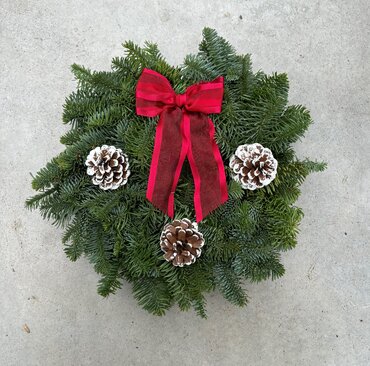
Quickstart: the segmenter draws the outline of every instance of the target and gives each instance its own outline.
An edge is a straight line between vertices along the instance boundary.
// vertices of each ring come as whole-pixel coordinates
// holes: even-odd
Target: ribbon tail
[[[192,144],[194,142],[191,138],[191,133],[190,118],[188,113],[184,113],[183,120],[184,127],[183,129],[185,136],[185,138],[188,142],[188,150],[187,155],[190,167],[192,172],[194,183],[194,205],[196,216],[196,221],[199,222],[203,219],[203,210],[201,200],[201,179],[199,171],[196,163],[194,158]]]
[[[189,116],[185,121],[185,128],[186,134],[189,140],[188,157],[194,180],[195,191],[194,192],[194,202],[196,217],[196,221],[199,222],[211,212],[225,202],[228,198],[226,179],[222,158],[214,137],[215,131],[212,121],[206,116],[199,114],[191,114],[191,124]]]
[[[189,145],[189,141],[186,137],[185,131],[186,113],[184,113],[181,123],[181,147],[180,154],[176,168],[174,173],[172,185],[170,194],[168,202],[168,214],[172,219],[174,216],[174,196],[177,184],[179,180],[183,164],[187,155]]]
[[[163,118],[160,118],[157,125],[153,151],[148,182],[146,197],[149,201],[153,203],[153,195],[157,174],[161,147],[162,143],[163,131],[163,125],[164,123]],[[158,207],[161,209],[163,208]]]
[[[167,215],[173,218],[174,214],[174,194],[181,171],[184,160],[186,156],[187,144],[183,141],[180,122],[182,117],[181,111],[166,111],[162,112],[157,125],[151,164],[150,169],[146,196],[149,201]]]
[[[228,199],[228,193],[226,177],[223,160],[219,149],[215,139],[215,128],[213,123],[211,119],[209,118],[208,118],[210,137],[210,138],[212,145],[213,155],[216,162],[219,176],[219,182],[221,193],[221,204],[225,203]]]

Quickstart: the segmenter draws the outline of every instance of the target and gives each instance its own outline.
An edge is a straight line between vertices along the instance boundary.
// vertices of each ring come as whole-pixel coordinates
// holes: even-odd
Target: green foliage
[[[125,42],[126,56],[113,59],[111,72],[94,72],[77,65],[71,66],[79,87],[65,100],[63,122],[71,125],[71,129],[60,140],[67,147],[61,154],[53,159],[33,177],[32,187],[39,192],[25,202],[28,208],[41,210],[41,215],[66,229],[63,238],[66,255],[74,262],[84,254],[101,276],[97,291],[104,297],[119,290],[123,278],[132,283],[134,296],[143,308],[154,314],[161,315],[176,302],[182,310],[194,309],[199,316],[206,317],[204,293],[217,289],[232,303],[243,307],[248,301],[243,285],[248,281],[259,281],[283,276],[284,268],[280,262],[280,252],[295,247],[299,223],[304,213],[294,205],[300,193],[299,187],[309,173],[325,170],[325,164],[307,160],[299,161],[291,145],[299,140],[312,122],[309,112],[301,105],[287,106],[289,85],[286,74],[265,75],[261,72],[253,73],[249,55],[237,55],[233,47],[213,30],[205,27],[198,54],[186,56],[183,67],[171,67],[159,52],[157,45],[148,43],[142,48],[131,42]],[[245,191],[228,175],[229,200],[200,223],[206,244],[201,257],[195,264],[185,268],[174,267],[163,259],[159,244],[159,237],[162,229],[169,219],[146,200],[145,195],[157,119],[145,118],[135,115],[135,87],[143,67],[152,68],[168,78],[177,92],[183,92],[187,86],[202,80],[211,80],[220,75],[225,76],[225,90],[222,114],[212,116],[216,129],[216,137],[226,168],[230,157],[240,144],[258,142],[271,149],[279,162],[277,178],[268,186],[256,191]],[[93,186],[86,172],[84,161],[90,150],[103,144],[112,144],[124,150],[129,156],[132,174],[127,185],[115,191],[107,192]],[[177,190],[175,200],[177,217],[194,218],[193,199],[193,183],[189,168],[185,163]]]

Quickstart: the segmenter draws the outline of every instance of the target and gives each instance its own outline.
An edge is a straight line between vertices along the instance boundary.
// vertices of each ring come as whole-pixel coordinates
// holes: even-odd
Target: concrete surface
[[[370,6],[368,0],[276,0],[153,1],[0,0],[0,155],[2,159],[0,181],[0,366],[37,365],[97,366],[140,365],[299,365],[366,366],[370,364],[370,306],[369,187],[370,176],[369,73]],[[209,295],[209,320],[200,320],[191,312],[181,314],[175,307],[163,318],[153,317],[138,307],[126,283],[116,296],[104,299],[96,294],[97,275],[85,260],[70,264],[62,251],[60,231],[41,219],[38,214],[25,211],[24,200],[32,194],[29,172],[35,172],[63,148],[58,141],[65,128],[60,122],[64,97],[76,87],[68,66],[75,61],[95,69],[107,69],[113,56],[123,54],[120,45],[126,38],[141,43],[146,39],[156,41],[169,61],[178,65],[187,53],[196,51],[204,25],[214,27],[234,44],[240,52],[252,52],[255,70],[288,72],[291,82],[291,102],[307,104],[316,122],[298,148],[299,155],[328,160],[330,168],[324,173],[310,176],[304,185],[300,203],[306,215],[301,226],[299,247],[283,255],[287,273],[281,280],[248,286],[251,304],[244,310],[228,304],[217,294]],[[30,334],[21,328],[28,324]]]

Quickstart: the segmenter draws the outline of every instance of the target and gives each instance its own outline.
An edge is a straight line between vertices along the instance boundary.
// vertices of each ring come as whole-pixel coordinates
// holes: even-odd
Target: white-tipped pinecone
[[[241,183],[241,184],[244,189],[255,190],[256,188],[260,188],[269,184],[276,177],[278,162],[274,157],[270,149],[264,148],[261,144],[255,143],[248,145],[240,145],[230,160],[230,166],[232,170],[234,180]]]
[[[204,244],[204,239],[202,234],[198,231],[198,227],[196,223],[193,223],[189,219],[175,220],[165,226],[162,232],[160,242],[161,248],[164,253],[164,258],[175,266],[183,267],[185,265],[189,265],[195,262],[197,257],[198,259],[201,254],[201,249]]]
[[[104,145],[91,150],[85,163],[87,167],[87,174],[92,176],[92,181],[94,185],[98,185],[102,190],[116,189],[122,185],[126,184],[130,174],[128,158],[121,150],[113,146]]]

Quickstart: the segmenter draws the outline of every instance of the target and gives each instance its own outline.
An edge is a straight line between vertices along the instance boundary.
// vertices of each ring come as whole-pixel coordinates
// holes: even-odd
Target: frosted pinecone
[[[230,166],[234,180],[240,183],[244,189],[254,190],[267,185],[276,177],[278,162],[274,157],[270,149],[264,148],[261,144],[255,143],[248,145],[240,145],[230,160]]]
[[[195,262],[197,257],[198,259],[201,254],[201,249],[204,244],[204,239],[202,234],[198,231],[198,227],[196,223],[192,223],[189,219],[184,219],[180,220],[175,220],[165,226],[162,232],[160,242],[161,249],[165,253],[164,258],[175,266],[183,267],[185,265],[189,265]]]
[[[87,174],[92,176],[92,181],[94,185],[98,185],[103,190],[115,189],[127,183],[128,178],[130,174],[128,158],[121,150],[113,146],[104,145],[91,150],[85,163],[87,167]]]

